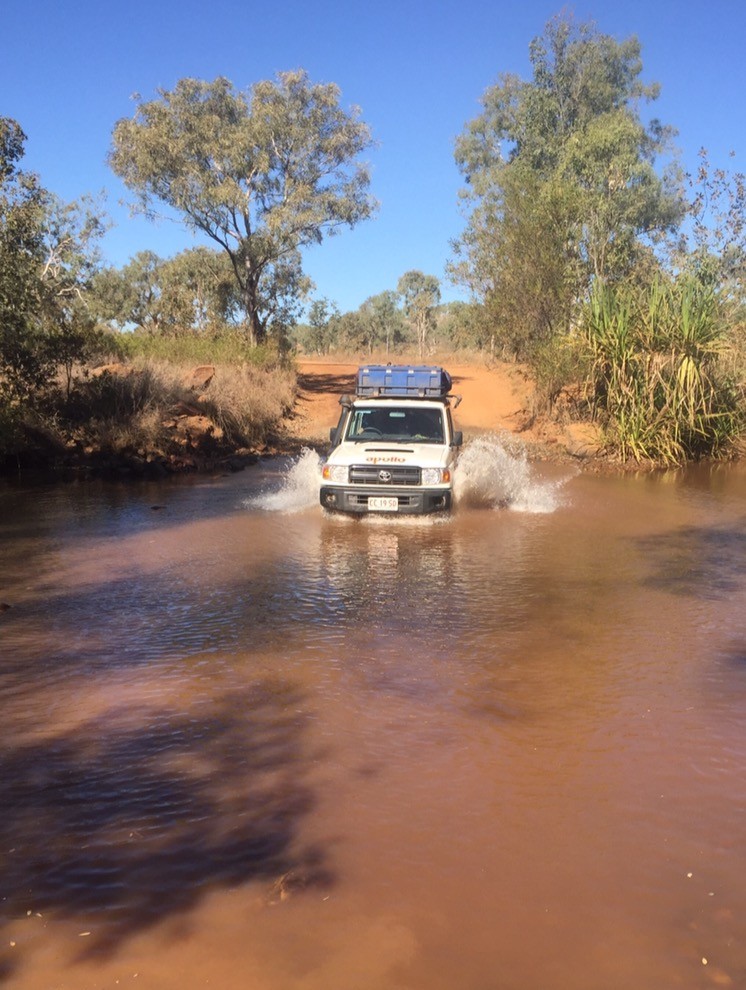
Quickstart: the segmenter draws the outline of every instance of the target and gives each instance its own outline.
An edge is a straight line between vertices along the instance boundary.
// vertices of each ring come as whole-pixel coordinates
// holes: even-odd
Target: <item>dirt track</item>
[[[467,436],[482,433],[507,432],[519,435],[540,457],[586,456],[595,449],[595,438],[587,425],[575,424],[561,425],[544,420],[534,421],[532,413],[532,386],[520,369],[513,365],[499,364],[491,366],[447,362],[454,383],[453,392],[463,400],[454,416],[458,425]],[[329,362],[318,360],[299,361],[299,395],[293,418],[286,424],[290,435],[296,440],[315,444],[322,443],[328,439],[330,427],[336,425],[339,414],[339,395],[353,392],[357,363]]]

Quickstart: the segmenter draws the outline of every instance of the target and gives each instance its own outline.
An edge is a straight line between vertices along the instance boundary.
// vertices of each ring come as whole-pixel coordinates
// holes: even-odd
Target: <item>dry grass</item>
[[[89,410],[90,420],[110,450],[128,447],[161,449],[173,440],[173,422],[184,416],[204,416],[213,424],[212,437],[223,437],[227,445],[249,447],[264,443],[294,402],[295,372],[286,368],[259,369],[251,365],[216,365],[213,378],[205,388],[194,388],[189,382],[194,365],[177,365],[161,359],[140,359],[87,380],[83,393],[93,400]]]
[[[265,440],[277,427],[282,418],[290,412],[294,403],[296,378],[295,372],[287,368],[277,367],[265,370],[249,365],[234,367],[218,365],[215,370],[215,375],[207,389],[199,398],[200,409],[220,428],[231,443],[245,446]]]
[[[132,464],[160,462],[168,468],[197,467],[234,454],[239,448],[246,452],[263,448],[278,431],[283,417],[291,410],[295,397],[296,377],[293,368],[276,364],[260,367],[240,362],[209,365],[214,373],[194,379],[195,364],[137,356],[127,363],[115,362],[101,368],[76,368],[69,393],[65,383],[51,390],[36,404],[18,412],[23,428],[2,430],[0,456],[29,457],[31,463],[91,461]]]

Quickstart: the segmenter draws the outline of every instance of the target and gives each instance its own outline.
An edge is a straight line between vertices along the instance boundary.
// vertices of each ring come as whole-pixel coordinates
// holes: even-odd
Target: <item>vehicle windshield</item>
[[[430,408],[363,406],[355,406],[352,411],[349,422],[346,439],[353,442],[384,440],[391,442],[444,443],[443,411],[438,408]]]

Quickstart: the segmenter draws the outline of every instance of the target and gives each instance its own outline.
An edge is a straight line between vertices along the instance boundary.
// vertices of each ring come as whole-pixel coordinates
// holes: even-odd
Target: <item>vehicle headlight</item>
[[[423,468],[421,475],[422,485],[432,485],[450,482],[450,472],[448,469],[432,468]]]
[[[335,465],[325,464],[322,470],[322,476],[324,480],[336,483],[348,483],[348,467],[344,465]]]

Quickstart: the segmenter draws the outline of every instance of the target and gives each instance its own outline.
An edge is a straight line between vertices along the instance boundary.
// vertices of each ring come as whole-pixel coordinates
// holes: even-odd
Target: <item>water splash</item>
[[[286,472],[279,490],[262,494],[251,499],[246,503],[248,507],[269,511],[290,513],[300,511],[318,505],[321,480],[321,459],[318,453],[310,449],[304,449],[299,457],[293,461]]]
[[[455,474],[454,493],[456,507],[493,508],[506,508],[516,511],[530,513],[552,513],[560,503],[560,489],[563,482],[552,482],[535,478],[525,448],[510,438],[491,435],[478,437],[465,446],[460,456]]]
[[[563,482],[536,479],[524,447],[510,437],[483,436],[469,442],[461,452],[455,474],[454,491],[455,508],[504,508],[527,513],[552,513],[560,503],[560,492]],[[318,506],[322,460],[318,453],[306,448],[288,467],[279,489],[253,497],[245,503],[250,508],[274,512],[294,513]],[[394,520],[412,525],[446,521],[447,516],[366,516],[356,518],[372,525],[387,525]]]

